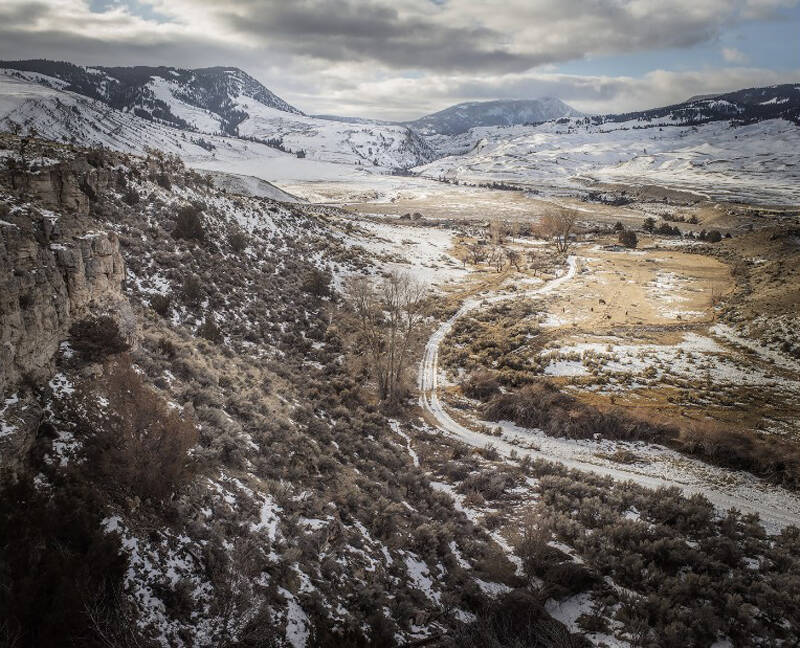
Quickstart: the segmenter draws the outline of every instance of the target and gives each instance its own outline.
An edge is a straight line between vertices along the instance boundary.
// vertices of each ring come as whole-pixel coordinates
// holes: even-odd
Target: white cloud
[[[735,48],[724,47],[721,51],[725,61],[731,63],[747,63],[749,59],[746,54]]]

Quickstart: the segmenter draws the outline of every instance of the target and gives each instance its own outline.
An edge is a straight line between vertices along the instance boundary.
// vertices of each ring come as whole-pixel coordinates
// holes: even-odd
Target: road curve
[[[469,428],[452,419],[438,399],[438,361],[440,345],[458,319],[487,303],[492,304],[510,299],[550,295],[576,276],[579,258],[570,255],[566,272],[536,289],[509,294],[499,294],[480,299],[472,298],[465,301],[456,313],[438,327],[429,338],[419,367],[418,382],[420,404],[431,416],[440,430],[472,446],[483,447],[490,443],[506,458],[514,450],[518,454],[558,462],[570,468],[612,477],[619,480],[630,480],[649,488],[678,486],[687,495],[699,493],[705,496],[722,512],[734,507],[745,513],[758,513],[768,532],[776,532],[789,525],[800,526],[800,497],[793,492],[768,484],[748,473],[734,472],[708,465],[665,448],[648,444],[560,439],[546,436],[538,430],[527,430],[506,422],[499,423],[503,431],[502,437],[490,436]],[[623,444],[638,454],[646,453],[649,463],[630,466],[611,462],[597,457],[597,453],[612,450]],[[528,449],[524,445],[533,445],[537,449]]]

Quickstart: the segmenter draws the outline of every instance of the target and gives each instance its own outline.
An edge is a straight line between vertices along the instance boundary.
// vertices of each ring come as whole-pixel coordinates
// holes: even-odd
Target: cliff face
[[[0,216],[0,397],[0,409],[11,408],[6,414],[14,413],[15,429],[0,435],[0,465],[11,469],[22,460],[35,439],[40,412],[35,400],[23,386],[44,384],[54,372],[54,357],[72,325],[93,314],[112,315],[117,322],[121,333],[132,341],[135,330],[135,317],[122,291],[125,274],[125,266],[116,233],[92,230],[88,212],[93,192],[108,185],[112,177],[110,170],[95,168],[83,159],[63,162],[37,173],[17,174],[4,185],[12,190],[2,201]]]
[[[90,307],[111,306],[111,302],[123,302],[121,288],[125,273],[117,237],[112,233],[94,233],[78,237],[61,237],[58,218],[43,216],[24,224],[0,223],[0,391],[4,392],[27,376],[39,382],[50,374],[50,361],[72,323],[88,313]]]
[[[61,161],[48,167],[31,172],[17,168],[7,171],[7,181],[13,191],[29,196],[39,206],[53,210],[64,210],[78,214],[88,214],[90,203],[102,191],[110,187],[114,180],[113,168],[110,164],[114,155],[101,152]]]

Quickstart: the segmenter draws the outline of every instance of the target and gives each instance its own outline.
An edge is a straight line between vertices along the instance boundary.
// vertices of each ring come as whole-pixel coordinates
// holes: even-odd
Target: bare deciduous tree
[[[570,237],[574,230],[577,220],[577,210],[566,208],[554,208],[547,211],[543,216],[541,222],[541,228],[544,234],[552,239],[555,243],[557,251],[562,253],[566,253],[570,244]]]
[[[513,265],[518,272],[520,269],[520,265],[521,257],[518,251],[512,248],[507,248],[505,251],[506,257],[508,260],[510,265]]]
[[[534,250],[529,250],[526,255],[527,258],[528,268],[533,271],[535,277],[539,271],[543,271],[548,266],[548,262],[544,255],[541,254]]]
[[[490,262],[494,265],[496,272],[501,272],[503,268],[505,259],[505,253],[503,247],[497,246],[492,249],[492,253],[490,258]]]
[[[392,407],[399,405],[410,349],[420,330],[425,314],[426,287],[405,275],[394,272],[382,282],[376,283],[365,277],[358,277],[351,280],[347,287],[346,296],[353,312],[360,342],[369,356],[377,383],[380,398]]]

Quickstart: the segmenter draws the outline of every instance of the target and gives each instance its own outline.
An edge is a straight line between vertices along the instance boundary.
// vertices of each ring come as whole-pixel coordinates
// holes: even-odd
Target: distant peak
[[[565,117],[578,117],[583,115],[556,97],[547,96],[534,99],[504,99],[464,102],[405,124],[424,133],[454,135],[462,133],[476,127],[487,126],[509,126],[548,121]]]

